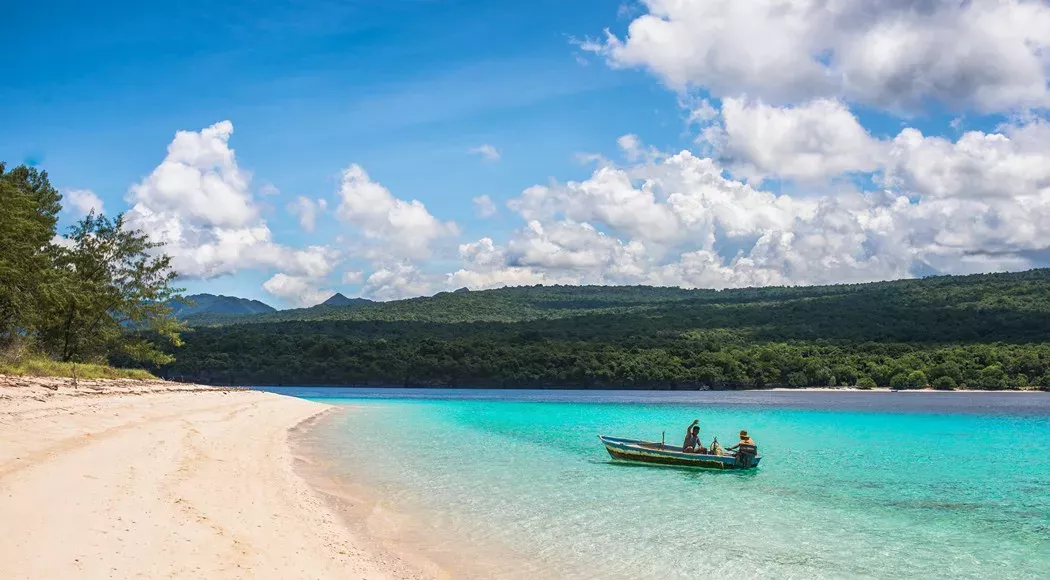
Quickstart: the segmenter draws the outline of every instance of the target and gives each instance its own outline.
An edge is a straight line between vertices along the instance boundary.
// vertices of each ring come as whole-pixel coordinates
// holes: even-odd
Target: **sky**
[[[862,282],[932,275],[1019,270],[1050,265],[1050,5],[1044,0],[595,0],[512,2],[445,0],[215,2],[41,2],[9,5],[0,53],[8,56],[0,86],[0,161],[42,167],[64,195],[63,230],[91,210],[125,214],[128,224],[146,232],[172,260],[188,293],[207,292],[259,299],[282,308],[314,305],[336,292],[386,301],[465,287],[475,289],[528,284],[647,284],[710,288]]]

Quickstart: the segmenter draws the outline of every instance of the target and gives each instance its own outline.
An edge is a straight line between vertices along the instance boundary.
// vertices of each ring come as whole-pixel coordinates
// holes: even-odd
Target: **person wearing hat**
[[[740,442],[736,445],[730,447],[727,449],[736,451],[737,462],[741,464],[745,467],[749,466],[752,459],[757,456],[757,446],[751,438],[746,430],[741,430],[739,434],[740,438]]]

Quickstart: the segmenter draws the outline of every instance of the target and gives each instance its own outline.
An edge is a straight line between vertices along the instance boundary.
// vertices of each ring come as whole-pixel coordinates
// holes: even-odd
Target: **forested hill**
[[[195,318],[203,319],[204,316],[215,315],[240,316],[276,312],[276,309],[260,301],[221,295],[205,294],[188,295],[184,300],[172,303],[173,314],[179,318],[191,320]]]
[[[810,287],[776,287],[718,291],[644,287],[524,287],[485,291],[444,293],[431,297],[348,307],[318,307],[238,318],[234,325],[195,328],[164,373],[197,380],[246,384],[344,384],[724,388],[835,385],[1013,388],[1050,382],[1050,269],[1019,273],[930,278],[869,284]]]
[[[842,308],[878,312],[880,319],[902,317],[906,311],[931,309],[959,313],[992,309],[1016,312],[1050,311],[1050,268],[1017,273],[949,276],[862,284],[800,287],[774,287],[716,290],[637,286],[533,286],[469,292],[443,292],[433,296],[386,302],[350,302],[344,306],[324,304],[309,308],[279,311],[216,321],[206,320],[202,325],[326,321],[367,321],[457,323],[480,322],[515,322],[583,316],[635,313],[655,317],[667,315],[690,318],[696,314],[711,315],[720,309],[749,320],[723,320],[724,325],[735,327],[772,323],[771,317],[797,311],[831,309],[837,316]],[[669,320],[670,324],[694,325],[697,321]]]

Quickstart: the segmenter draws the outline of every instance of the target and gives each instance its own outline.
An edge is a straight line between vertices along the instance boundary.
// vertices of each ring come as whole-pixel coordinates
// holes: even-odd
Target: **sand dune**
[[[218,390],[194,386],[118,381],[80,384],[75,390],[61,382],[0,376],[0,578],[384,578],[413,576],[398,559],[384,555],[340,524],[328,507],[294,472],[287,442],[287,429],[325,410],[325,405],[259,392]]]

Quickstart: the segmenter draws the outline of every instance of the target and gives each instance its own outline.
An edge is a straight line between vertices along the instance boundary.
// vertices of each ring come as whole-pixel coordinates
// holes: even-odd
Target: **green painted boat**
[[[720,470],[742,470],[758,468],[761,457],[742,454],[729,453],[722,455],[710,455],[684,452],[680,446],[668,445],[664,443],[611,437],[598,435],[614,461],[618,461],[656,465],[690,467]]]

